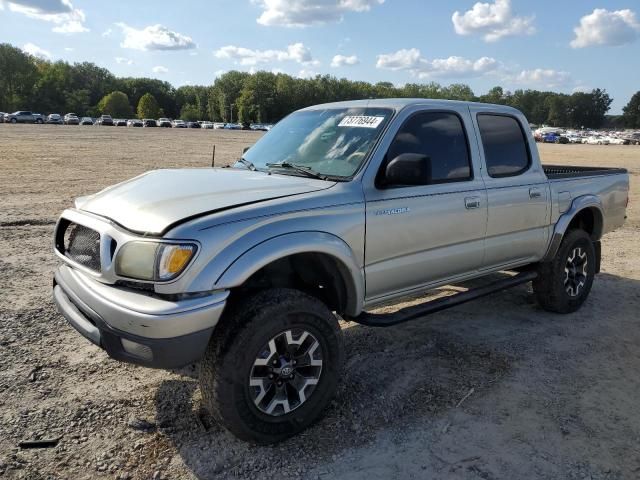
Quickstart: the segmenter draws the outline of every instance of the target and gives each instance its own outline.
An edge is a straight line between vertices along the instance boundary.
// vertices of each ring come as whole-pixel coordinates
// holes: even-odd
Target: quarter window
[[[387,153],[387,163],[403,153],[413,153],[426,155],[431,161],[431,184],[463,181],[472,179],[472,173],[467,139],[464,128],[460,119],[457,114],[444,112],[423,112],[415,115],[405,122],[391,144]]]
[[[527,170],[530,164],[530,159],[525,136],[518,120],[513,117],[501,115],[479,114],[477,120],[484,149],[487,171],[491,177],[499,177],[516,176]]]

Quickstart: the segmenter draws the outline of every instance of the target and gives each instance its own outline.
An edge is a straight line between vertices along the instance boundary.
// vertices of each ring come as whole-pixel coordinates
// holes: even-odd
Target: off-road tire
[[[590,236],[583,230],[575,229],[566,233],[556,255],[552,261],[540,264],[538,271],[538,276],[533,282],[533,289],[539,303],[547,311],[566,314],[577,311],[585,301],[591,289],[595,274],[596,258],[595,250]],[[566,275],[565,270],[569,258],[575,248],[580,248],[586,255],[587,262],[586,269],[586,280],[576,296],[571,296],[567,291],[565,284]]]
[[[200,384],[204,404],[218,423],[242,440],[259,444],[266,444],[281,441],[302,431],[317,419],[334,395],[344,361],[344,350],[342,334],[335,316],[324,303],[314,297],[293,289],[269,289],[232,304],[218,325],[200,365]],[[293,329],[302,329],[311,333],[320,344],[323,364],[318,382],[310,396],[294,410],[279,416],[267,415],[258,408],[251,397],[249,378],[256,358],[263,346],[278,334]]]

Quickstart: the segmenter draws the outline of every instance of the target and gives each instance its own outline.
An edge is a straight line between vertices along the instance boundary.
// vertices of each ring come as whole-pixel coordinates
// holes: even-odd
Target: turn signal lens
[[[195,252],[195,245],[174,245],[168,244],[162,246],[160,249],[158,269],[158,278],[161,280],[165,280],[170,279],[180,274],[189,262]]]

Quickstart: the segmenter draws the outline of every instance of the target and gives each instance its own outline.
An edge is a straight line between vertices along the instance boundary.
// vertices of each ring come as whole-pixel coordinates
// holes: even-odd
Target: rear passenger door
[[[475,271],[481,267],[484,254],[484,239],[487,215],[484,182],[479,174],[473,127],[466,106],[458,111],[413,110],[405,113],[398,131],[380,146],[384,156],[376,163],[372,162],[364,182],[366,205],[366,243],[365,266],[367,300],[374,300],[423,288],[429,284]],[[431,180],[429,184],[409,186],[384,184],[383,178],[387,163],[403,153],[414,153],[428,156],[431,160]]]
[[[538,158],[534,141],[526,124],[526,119],[521,114],[497,113],[480,106],[471,106],[470,110],[478,131],[484,167],[482,171],[487,189],[488,213],[484,268],[493,269],[503,266],[535,261],[542,257],[547,244],[549,217],[549,202],[548,183]]]

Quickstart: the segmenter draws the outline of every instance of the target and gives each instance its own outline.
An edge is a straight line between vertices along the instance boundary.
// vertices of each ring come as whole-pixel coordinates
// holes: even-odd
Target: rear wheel
[[[341,333],[336,317],[320,300],[298,291],[287,289],[271,289],[256,294],[230,310],[217,328],[200,367],[200,383],[204,402],[216,420],[240,439],[261,444],[277,442],[296,434],[310,425],[320,414],[334,395],[344,359],[344,351]]]
[[[571,230],[564,237],[555,258],[551,262],[540,264],[538,276],[533,282],[533,289],[541,306],[546,310],[561,313],[570,313],[579,309],[589,295],[595,274],[596,255],[592,240],[584,230]]]

